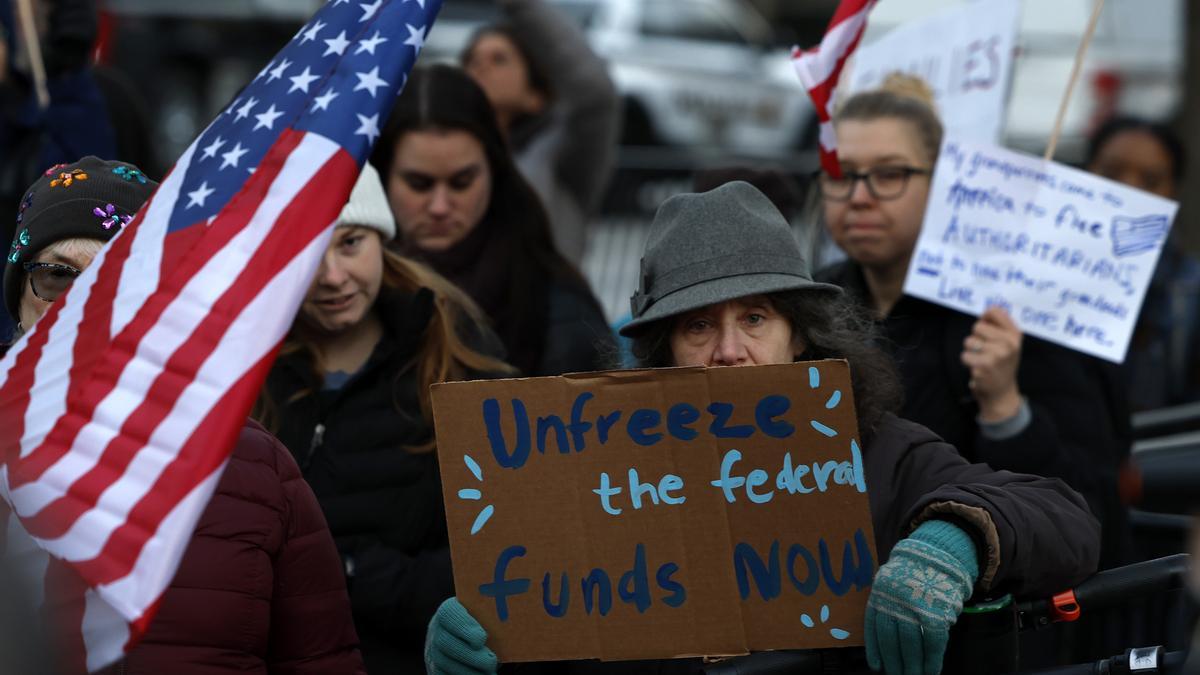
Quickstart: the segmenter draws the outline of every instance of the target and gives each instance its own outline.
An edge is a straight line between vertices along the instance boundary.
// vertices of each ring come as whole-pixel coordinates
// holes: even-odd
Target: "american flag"
[[[219,478],[230,451],[330,238],[331,228],[418,55],[441,4],[440,0],[330,0],[187,150],[131,224],[105,248],[73,286],[0,363],[0,534],[7,532],[7,552],[41,582],[40,602],[57,625],[58,649],[73,672],[95,671],[121,658],[145,631]]]
[[[836,153],[836,138],[832,122],[836,87],[845,62],[856,49],[866,27],[868,14],[877,0],[841,0],[839,5],[819,46],[808,50],[794,49],[792,56],[793,65],[802,83],[815,105],[819,123],[820,162],[825,171],[835,177],[842,177]]]

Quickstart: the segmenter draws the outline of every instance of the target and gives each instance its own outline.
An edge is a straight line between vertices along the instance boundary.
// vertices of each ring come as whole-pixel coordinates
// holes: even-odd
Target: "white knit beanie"
[[[385,242],[393,239],[396,234],[396,227],[394,218],[378,172],[371,164],[366,163],[347,203],[335,223],[336,227],[356,226],[377,230]]]

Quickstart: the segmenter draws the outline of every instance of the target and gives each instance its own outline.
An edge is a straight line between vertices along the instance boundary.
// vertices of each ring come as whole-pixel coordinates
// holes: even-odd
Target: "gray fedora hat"
[[[748,296],[795,290],[810,290],[840,294],[840,287],[813,281],[807,263],[787,222],[771,202],[758,190],[746,182],[735,181],[705,193],[676,195],[661,205],[652,224],[641,263],[640,287],[631,299],[633,320],[620,329],[621,336],[632,337],[650,323],[710,305]]]

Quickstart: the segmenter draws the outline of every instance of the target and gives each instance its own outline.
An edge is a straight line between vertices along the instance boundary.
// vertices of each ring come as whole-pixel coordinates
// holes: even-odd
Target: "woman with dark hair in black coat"
[[[1200,260],[1185,250],[1182,241],[1183,228],[1175,226],[1164,246],[1142,305],[1122,372],[1133,411],[1183,404],[1200,400]],[[1168,199],[1177,200],[1186,164],[1186,152],[1181,140],[1165,125],[1133,117],[1116,117],[1102,124],[1090,137],[1083,167],[1088,171]]]
[[[546,213],[536,194],[515,167],[489,101],[477,84],[461,70],[445,65],[415,71],[385,128],[371,160],[381,174],[399,230],[398,243],[402,254],[425,262],[465,290],[486,313],[507,351],[507,360],[528,376],[538,376],[599,369],[614,340],[598,303],[583,278],[555,247]]]

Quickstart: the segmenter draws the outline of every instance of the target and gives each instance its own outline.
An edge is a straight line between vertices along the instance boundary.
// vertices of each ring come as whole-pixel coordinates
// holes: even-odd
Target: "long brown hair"
[[[600,307],[583,276],[554,245],[549,218],[537,193],[517,168],[488,98],[476,82],[461,69],[442,64],[415,68],[383,131],[370,160],[384,178],[385,190],[389,185],[399,141],[408,133],[426,131],[463,131],[477,140],[484,150],[492,180],[491,200],[478,228],[496,228],[499,233],[480,256],[502,260],[507,278],[502,301],[491,307],[482,303],[507,351],[508,358],[527,375],[535,374],[545,350],[549,287],[557,281],[575,289],[599,313]],[[409,249],[414,257],[429,257],[427,253]],[[478,288],[466,287],[478,299]]]
[[[422,418],[432,430],[433,420],[430,387],[437,383],[468,379],[473,373],[514,374],[516,370],[500,359],[478,351],[464,341],[464,335],[482,331],[486,321],[477,306],[467,295],[429,267],[383,248],[382,289],[409,295],[426,288],[434,295],[433,310],[429,323],[423,328],[423,338],[415,357],[396,373],[397,381],[415,368],[419,405]],[[318,376],[324,372],[319,353],[314,344],[305,339],[294,323],[283,343],[279,357],[302,353]],[[253,416],[271,430],[277,429],[277,405],[264,387],[255,406]],[[425,453],[435,449],[435,438],[422,444],[403,448],[408,452]],[[301,390],[288,399],[289,403],[316,393],[311,390]],[[464,331],[464,323],[474,324]]]

